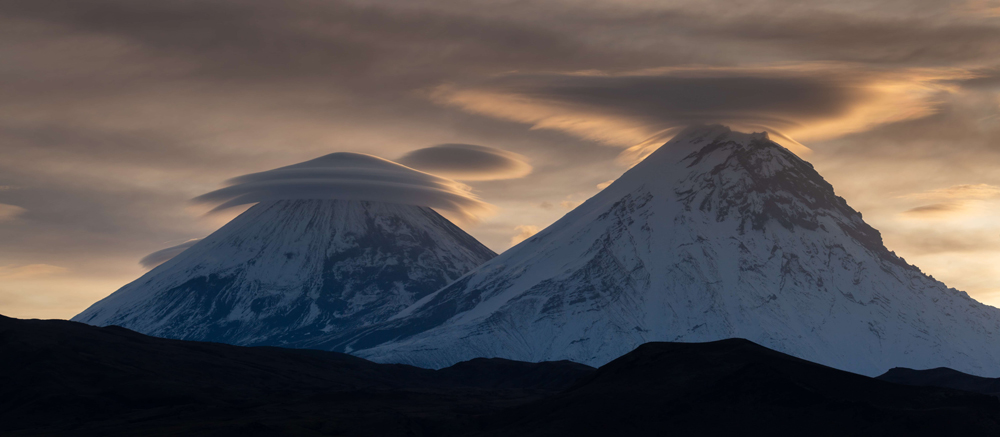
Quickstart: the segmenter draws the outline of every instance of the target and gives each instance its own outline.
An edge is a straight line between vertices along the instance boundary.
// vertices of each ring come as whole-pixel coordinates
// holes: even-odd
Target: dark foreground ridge
[[[877,379],[899,384],[919,386],[945,387],[960,390],[985,394],[1000,397],[1000,378],[989,378],[971,375],[948,368],[939,368],[923,370],[917,370],[897,367],[890,370],[884,374],[877,377]]]
[[[778,353],[742,339],[699,344],[649,343],[597,370],[571,362],[529,363],[495,359],[477,359],[436,371],[401,365],[378,364],[334,352],[258,347],[252,348],[154,338],[116,327],[99,328],[73,322],[0,319],[0,435],[563,435],[713,435],[730,433],[744,435],[1000,435],[1000,399],[951,389],[900,385],[840,371]]]

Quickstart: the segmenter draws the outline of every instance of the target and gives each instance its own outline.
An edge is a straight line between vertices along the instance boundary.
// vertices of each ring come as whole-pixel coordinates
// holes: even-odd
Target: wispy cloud
[[[996,186],[988,184],[964,184],[962,185],[955,185],[950,187],[910,194],[903,197],[924,200],[955,200],[986,199],[1000,199],[1000,186]]]
[[[142,258],[139,263],[146,268],[152,268],[173,258],[194,245],[202,239],[192,239],[180,244],[162,249],[149,254]]]
[[[0,203],[0,221],[13,219],[17,217],[26,212],[26,209],[18,206],[5,204]]]
[[[1000,187],[987,184],[964,184],[907,195],[902,198],[926,201],[935,201],[936,203],[921,205],[904,211],[905,215],[924,218],[929,217],[946,217],[954,214],[966,212],[971,205],[987,200],[995,200],[1000,199]]]
[[[9,280],[19,280],[32,279],[51,276],[64,273],[69,269],[57,266],[45,264],[29,264],[27,265],[12,265],[0,266],[0,279]]]
[[[538,233],[541,229],[540,227],[532,225],[520,225],[515,227],[516,234],[511,238],[510,243],[512,246],[516,245],[525,240]]]
[[[905,211],[904,214],[919,215],[948,213],[961,210],[961,206],[953,203],[940,203],[936,204],[932,204],[915,207]]]

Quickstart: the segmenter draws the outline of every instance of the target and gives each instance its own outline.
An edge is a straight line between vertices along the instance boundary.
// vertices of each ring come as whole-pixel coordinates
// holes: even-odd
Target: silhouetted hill
[[[554,393],[595,369],[574,363],[526,363],[503,360],[480,360],[437,371],[402,365],[377,364],[345,354],[321,351],[262,347],[245,347],[154,338],[118,327],[98,328],[75,322],[52,320],[20,320],[0,317],[0,435],[176,435],[431,435],[456,432],[469,424],[472,417]]]
[[[988,378],[971,375],[948,368],[939,368],[924,370],[917,370],[905,368],[893,368],[884,374],[877,377],[877,379],[904,385],[920,386],[943,387],[991,395],[1000,397],[1000,378]]]
[[[528,363],[498,359],[476,359],[437,371],[402,365],[378,364],[340,353],[263,347],[245,347],[154,338],[116,327],[99,328],[67,321],[0,319],[0,435],[389,435],[429,436],[480,435],[919,435],[1000,435],[1000,399],[943,388],[899,385],[829,368],[785,355],[741,339],[698,344],[650,343],[596,370],[573,362]]]
[[[768,349],[743,339],[732,339],[706,343],[648,343],[600,368],[590,377],[563,393],[504,412],[490,426],[500,427],[490,435],[540,436],[561,434],[598,436],[607,435],[796,435],[820,436],[874,435],[1000,435],[1000,401],[986,396],[940,388],[902,386],[816,364]]]

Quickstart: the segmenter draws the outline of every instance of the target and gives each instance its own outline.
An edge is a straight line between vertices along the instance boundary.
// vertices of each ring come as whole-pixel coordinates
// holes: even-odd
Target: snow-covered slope
[[[332,334],[380,322],[496,255],[489,249],[428,207],[349,200],[281,200],[259,203],[205,239],[77,315],[73,320],[101,326],[118,325],[154,336],[245,345],[296,345],[318,335]]]
[[[809,164],[767,138],[767,134],[739,134],[721,126],[701,126],[684,131],[600,193],[541,232],[385,322],[348,337],[332,336],[318,346],[349,351],[372,360],[439,367],[480,356],[532,361],[568,359],[598,367],[648,341],[698,342],[739,337],[818,363],[873,376],[895,367],[926,368],[944,366],[979,375],[1000,376],[1000,311],[928,277],[884,247],[879,232],[867,225]]]

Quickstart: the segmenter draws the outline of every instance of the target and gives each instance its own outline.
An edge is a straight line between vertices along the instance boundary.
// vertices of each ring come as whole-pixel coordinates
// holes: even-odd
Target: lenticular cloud
[[[198,203],[217,204],[213,212],[241,205],[267,201],[301,199],[332,199],[374,201],[424,206],[455,214],[463,220],[475,221],[477,217],[492,210],[492,206],[477,199],[470,191],[468,186],[455,181],[415,170],[388,160],[365,154],[340,152],[327,155],[308,161],[267,171],[240,176],[227,181],[230,186],[205,194],[194,199]]]
[[[494,180],[519,178],[528,175],[532,170],[532,166],[526,162],[526,158],[521,155],[496,148],[467,144],[442,144],[420,149],[410,152],[399,159],[401,164],[459,180]]]
[[[144,257],[140,261],[141,265],[146,268],[151,268],[156,266],[171,259],[195,244],[202,239],[191,239],[181,244],[156,251]]]

